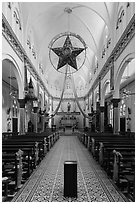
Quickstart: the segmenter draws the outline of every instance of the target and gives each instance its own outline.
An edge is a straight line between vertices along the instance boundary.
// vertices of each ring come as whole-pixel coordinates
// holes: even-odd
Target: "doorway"
[[[12,118],[12,131],[14,132],[18,132],[18,118]]]
[[[126,118],[125,117],[121,117],[120,120],[120,131],[121,133],[125,133],[126,129]]]

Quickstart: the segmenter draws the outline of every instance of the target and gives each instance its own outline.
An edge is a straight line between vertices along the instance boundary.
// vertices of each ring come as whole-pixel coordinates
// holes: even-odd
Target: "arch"
[[[11,62],[12,62],[13,66],[14,64],[13,68],[14,66],[14,71],[17,81],[19,94],[19,98],[23,98],[24,96],[24,92],[23,79],[20,69],[16,61],[11,55],[7,54],[2,54],[2,62],[5,60],[7,60]]]
[[[93,94],[93,110],[96,110],[96,106],[97,98],[99,97],[99,93],[97,88],[95,91],[94,89],[92,96]]]
[[[103,107],[105,100],[105,95],[108,84],[110,84],[110,80],[108,79],[107,78],[103,84],[101,94],[101,104]]]
[[[115,81],[114,85],[115,89],[113,90],[115,90],[113,96],[115,98],[119,98],[119,94],[120,84],[121,79],[125,69],[128,63],[132,61],[135,57],[135,53],[131,53],[126,56],[125,57],[122,61],[120,65],[119,66],[118,70],[115,76]]]

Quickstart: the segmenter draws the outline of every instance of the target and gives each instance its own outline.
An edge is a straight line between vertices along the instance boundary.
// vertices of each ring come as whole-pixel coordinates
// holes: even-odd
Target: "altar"
[[[76,117],[69,115],[64,116],[62,117],[60,123],[61,121],[61,126],[67,127],[71,127],[76,126],[77,122]]]

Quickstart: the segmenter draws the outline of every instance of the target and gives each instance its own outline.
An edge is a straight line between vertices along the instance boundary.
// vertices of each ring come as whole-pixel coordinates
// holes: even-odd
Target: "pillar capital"
[[[25,108],[25,99],[18,99],[19,107],[21,108]]]
[[[38,107],[33,107],[34,114],[35,113],[37,113],[38,109]]]
[[[113,103],[113,107],[115,108],[119,106],[118,105],[121,99],[119,98],[114,98],[110,101]]]
[[[104,112],[105,111],[105,107],[104,106],[100,106],[100,112]]]

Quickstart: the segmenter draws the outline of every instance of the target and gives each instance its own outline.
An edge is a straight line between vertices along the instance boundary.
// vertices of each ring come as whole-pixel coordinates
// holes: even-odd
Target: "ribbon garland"
[[[74,95],[78,106],[80,111],[83,115],[85,117],[89,119],[91,119],[91,117],[90,117],[86,114],[85,114],[80,105],[78,100],[77,93],[75,87],[74,80],[73,76],[71,76],[72,84]]]
[[[64,93],[65,89],[65,84],[67,76],[67,72],[68,66],[66,66],[66,71],[64,79],[63,88],[62,92],[59,103],[54,112],[55,113],[53,113],[48,117],[46,118],[50,119],[55,116],[59,109],[61,104]]]
[[[75,85],[73,75],[71,75],[71,78],[73,90],[76,101],[77,104],[80,111],[85,118],[91,119],[91,117],[86,114],[85,114],[80,105],[79,102],[77,94],[75,87]],[[68,66],[66,66],[66,71],[64,79],[63,88],[59,103],[57,107],[54,112],[55,113],[53,113],[48,117],[46,118],[50,119],[55,116],[59,109],[62,101],[65,89],[65,84],[67,76],[67,72]]]

